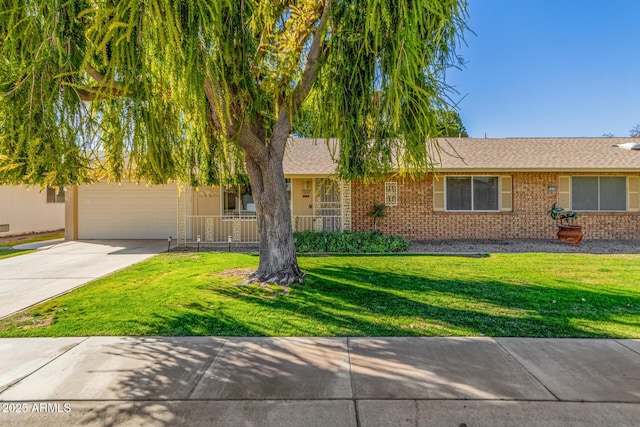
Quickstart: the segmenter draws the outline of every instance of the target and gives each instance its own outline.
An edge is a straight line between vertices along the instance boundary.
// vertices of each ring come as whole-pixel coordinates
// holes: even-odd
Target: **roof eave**
[[[561,168],[479,168],[468,167],[464,168],[436,168],[437,172],[485,172],[494,172],[507,173],[511,172],[532,173],[548,172],[551,173],[581,173],[585,172],[590,173],[636,173],[640,172],[640,168]]]

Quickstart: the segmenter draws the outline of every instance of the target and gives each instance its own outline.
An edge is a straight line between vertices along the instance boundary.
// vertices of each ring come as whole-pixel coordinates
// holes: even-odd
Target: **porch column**
[[[78,185],[72,185],[67,187],[65,195],[65,240],[78,240]]]
[[[178,246],[186,246],[187,238],[187,207],[188,193],[190,190],[188,186],[184,185],[178,185],[178,191],[177,198],[178,196],[177,211],[177,233],[176,237]]]
[[[341,203],[341,215],[342,231],[351,231],[351,181],[341,181],[340,185]]]

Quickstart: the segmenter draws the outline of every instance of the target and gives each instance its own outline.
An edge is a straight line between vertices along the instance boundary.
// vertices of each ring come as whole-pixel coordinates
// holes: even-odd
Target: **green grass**
[[[35,251],[31,250],[19,250],[7,249],[0,247],[0,259],[8,258],[11,257],[28,253],[33,252]]]
[[[2,259],[25,254],[27,253],[34,252],[33,250],[15,250],[10,247],[21,244],[37,242],[62,238],[63,238],[65,233],[59,232],[57,233],[51,233],[38,235],[31,237],[21,236],[17,236],[14,238],[9,238],[10,240],[4,242],[0,242],[0,259]]]
[[[37,242],[57,239],[64,238],[64,232],[58,232],[60,233],[43,234],[32,237],[25,237],[17,236],[13,239],[9,241],[4,242],[0,242],[0,249],[10,247],[21,244]]]
[[[524,254],[498,254],[485,257],[413,256],[409,255],[300,257],[298,262],[309,277],[304,285],[291,287],[287,294],[278,286],[235,286],[241,279],[220,273],[232,268],[256,268],[257,256],[245,254],[191,253],[171,253],[161,255],[83,287],[0,322],[0,336],[171,335],[268,336],[473,336],[570,337],[605,337],[640,338],[640,255]]]

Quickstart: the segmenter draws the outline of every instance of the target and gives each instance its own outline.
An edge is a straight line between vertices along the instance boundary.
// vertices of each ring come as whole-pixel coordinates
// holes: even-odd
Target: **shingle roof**
[[[336,169],[336,165],[332,157],[332,152],[337,149],[337,141],[331,138],[328,142],[324,139],[300,138],[290,138],[287,147],[284,158],[283,165],[285,175],[330,175],[334,173]]]
[[[439,142],[441,159],[436,159],[436,167],[442,171],[477,170],[497,171],[501,170],[520,171],[640,171],[640,151],[621,148],[616,145],[630,142],[639,143],[640,139],[628,138],[441,138]],[[327,175],[335,172],[335,165],[325,139],[301,139],[291,138],[283,165],[286,175]],[[331,151],[336,145],[336,140],[330,140]]]
[[[498,139],[488,138],[453,138],[440,140],[442,151],[450,154],[443,154],[440,166],[443,170],[458,169],[525,170],[535,171],[572,170],[599,171],[640,169],[640,151],[626,150],[616,146],[626,142],[638,142],[630,138],[503,138]],[[458,159],[452,148],[460,155]]]

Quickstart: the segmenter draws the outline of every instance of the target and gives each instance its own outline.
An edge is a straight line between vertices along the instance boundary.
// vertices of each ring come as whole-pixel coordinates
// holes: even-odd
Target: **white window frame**
[[[444,204],[445,212],[466,213],[499,213],[501,210],[501,180],[499,175],[448,175],[444,177]],[[494,210],[475,210],[473,205],[474,201],[474,188],[473,181],[475,177],[496,178],[497,184],[497,208]],[[448,188],[447,181],[449,177],[454,178],[471,178],[471,210],[451,210],[447,208],[448,204]]]
[[[596,213],[600,212],[604,213],[615,212],[629,212],[629,186],[628,177],[624,175],[571,175],[570,178],[570,196],[571,210],[574,210],[578,212],[592,212]],[[573,200],[574,196],[573,181],[574,178],[598,178],[598,210],[587,210],[577,209],[573,207]],[[625,198],[625,208],[622,210],[600,209],[601,202],[600,198],[601,194],[600,189],[600,177],[611,178],[625,178],[625,186],[624,190]]]

